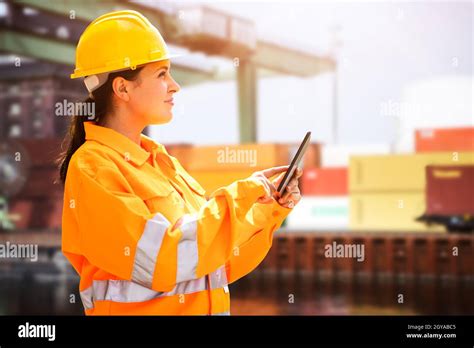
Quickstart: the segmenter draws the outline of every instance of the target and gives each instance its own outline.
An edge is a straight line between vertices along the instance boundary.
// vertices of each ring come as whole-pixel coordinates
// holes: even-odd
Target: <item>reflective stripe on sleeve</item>
[[[178,245],[177,258],[177,270],[176,283],[196,279],[196,270],[198,262],[197,230],[197,215],[184,215],[182,223],[179,228],[182,233],[181,239]]]
[[[170,223],[162,214],[158,213],[151,219],[146,222],[144,231],[137,245],[132,274],[132,281],[148,288],[152,287],[153,276],[158,254],[166,231],[170,225]]]

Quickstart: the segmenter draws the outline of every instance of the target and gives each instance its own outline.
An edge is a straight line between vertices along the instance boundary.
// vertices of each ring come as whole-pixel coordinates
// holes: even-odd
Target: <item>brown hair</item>
[[[131,81],[135,81],[143,67],[140,67],[134,70],[128,70],[112,73],[110,73],[106,82],[106,83],[91,93],[93,98],[89,97],[83,103],[95,103],[95,112],[93,121],[99,125],[103,125],[106,117],[113,109],[112,100],[113,91],[112,84],[115,77],[122,77],[127,80]],[[90,121],[89,117],[76,115],[71,118],[68,133],[63,142],[63,144],[67,143],[67,149],[61,153],[57,161],[59,168],[59,179],[64,184],[66,179],[68,167],[72,156],[85,141],[85,136],[84,121]]]

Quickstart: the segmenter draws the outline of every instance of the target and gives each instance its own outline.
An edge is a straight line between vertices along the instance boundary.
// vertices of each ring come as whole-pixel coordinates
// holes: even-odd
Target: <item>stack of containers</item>
[[[295,207],[293,212],[287,217],[287,227],[292,230],[303,231],[343,231],[349,228],[348,172],[347,168],[350,155],[354,153],[389,153],[389,145],[369,144],[371,145],[342,146],[344,145],[325,145],[321,147],[321,167],[315,167],[305,168],[300,183],[300,189],[303,195],[299,204]]]
[[[415,130],[415,148],[417,153],[433,152],[462,151],[474,151],[474,127],[458,127],[456,128],[427,128]]]
[[[170,155],[176,157],[193,178],[205,189],[208,196],[217,189],[221,187],[226,186],[237,180],[244,179],[248,177],[257,171],[277,166],[288,165],[295,145],[291,144],[270,144],[217,145],[213,146],[166,145],[166,148]],[[310,166],[319,166],[319,144],[312,143],[308,151],[305,160],[305,165]]]
[[[415,220],[425,212],[425,193],[426,179],[425,173],[427,165],[462,165],[474,163],[474,152],[458,152],[439,152],[378,156],[355,156],[350,159],[349,178],[350,206],[350,225],[351,229],[366,231],[445,231],[441,226],[434,226],[428,227],[423,223]]]
[[[61,147],[61,139],[55,138],[49,138],[45,139],[23,139],[18,141],[19,144],[18,153],[23,161],[29,162],[29,169],[25,184],[19,193],[13,197],[9,202],[9,213],[14,216],[14,220],[16,228],[35,228],[39,229],[48,228],[58,228],[61,226],[63,199],[63,195],[62,186],[57,183],[58,179],[58,171],[55,160]]]
[[[287,227],[292,230],[310,231],[333,230],[343,230],[348,228],[348,209],[347,186],[347,167],[329,167],[327,168],[305,168],[300,183],[300,189],[303,196],[301,200],[287,219]]]
[[[426,210],[422,220],[441,223],[447,226],[448,230],[458,228],[462,225],[465,227],[472,226],[472,221],[474,214],[474,197],[472,193],[474,190],[473,174],[474,166],[464,165],[456,166],[428,166],[426,169],[426,176],[427,184],[425,193]],[[443,151],[460,152],[458,151],[474,152],[474,127],[458,127],[454,128],[430,128],[420,129],[415,131],[415,147],[417,152],[424,153]]]

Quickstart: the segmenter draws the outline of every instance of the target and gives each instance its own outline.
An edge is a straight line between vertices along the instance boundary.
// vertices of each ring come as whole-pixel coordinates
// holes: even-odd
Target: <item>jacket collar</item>
[[[127,160],[138,166],[142,166],[146,162],[150,155],[156,156],[157,153],[162,152],[168,155],[163,145],[157,143],[150,138],[142,134],[141,135],[141,142],[142,146],[140,146],[125,136],[109,128],[96,125],[94,122],[84,122],[86,136],[86,140],[91,140],[99,142],[102,144],[111,148],[119,153]],[[173,167],[175,166],[171,163]]]

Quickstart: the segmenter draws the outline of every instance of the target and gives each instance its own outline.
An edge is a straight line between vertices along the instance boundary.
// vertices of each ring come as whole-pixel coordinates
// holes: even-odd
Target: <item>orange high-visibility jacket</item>
[[[85,122],[86,141],[71,158],[65,184],[62,238],[62,250],[80,276],[80,295],[87,315],[199,315],[230,314],[230,297],[227,285],[248,274],[264,259],[272,244],[273,233],[292,209],[280,206],[276,201],[269,204],[256,203],[257,199],[265,194],[265,187],[259,180],[248,178],[218,189],[206,200],[204,189],[185,171],[177,159],[169,155],[163,146],[142,134],[140,146],[114,130]],[[176,221],[181,218],[183,222],[178,228],[173,228]]]

